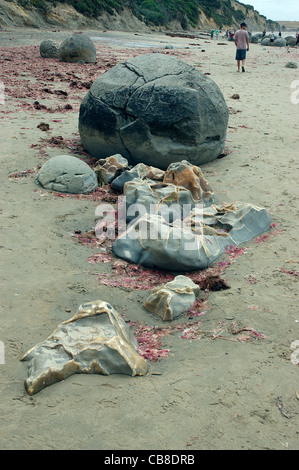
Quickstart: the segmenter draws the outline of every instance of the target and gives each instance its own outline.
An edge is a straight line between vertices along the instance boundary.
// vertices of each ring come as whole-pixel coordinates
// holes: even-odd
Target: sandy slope
[[[72,316],[81,302],[97,299],[107,300],[128,320],[163,326],[159,320],[141,307],[148,291],[107,286],[99,281],[95,273],[106,273],[108,279],[116,279],[110,263],[89,264],[88,259],[99,248],[79,244],[71,235],[76,230],[92,230],[97,200],[57,197],[34,184],[34,173],[18,178],[8,176],[26,169],[34,169],[49,157],[72,150],[39,143],[40,139],[61,136],[68,142],[76,142],[79,103],[87,90],[83,88],[70,92],[70,82],[56,76],[54,84],[48,81],[50,72],[77,71],[45,59],[39,69],[38,48],[30,49],[33,70],[48,69],[45,80],[30,76],[30,58],[20,46],[39,45],[43,31],[1,32],[0,54],[7,74],[0,79],[12,85],[13,73],[17,72],[15,87],[20,87],[27,78],[32,84],[33,97],[7,97],[1,108],[1,203],[0,279],[1,315],[0,339],[5,346],[5,364],[1,365],[0,444],[1,449],[99,449],[103,450],[138,449],[182,450],[213,449],[298,449],[299,401],[294,390],[299,390],[298,368],[290,359],[292,341],[299,340],[298,287],[298,107],[291,84],[299,78],[297,70],[284,67],[289,60],[299,63],[298,49],[265,48],[251,44],[245,74],[237,74],[234,58],[234,45],[222,39],[218,42],[112,32],[100,34],[105,40],[95,42],[101,58],[97,70],[89,69],[87,80],[127,57],[146,51],[146,44],[163,51],[167,43],[174,45],[173,52],[211,76],[221,89],[231,110],[227,141],[228,155],[201,168],[216,192],[218,201],[247,201],[269,209],[275,225],[267,237],[246,244],[246,251],[227,267],[223,275],[231,289],[210,293],[205,314],[199,317],[202,334],[199,339],[182,339],[178,333],[162,337],[162,347],[170,349],[169,356],[151,364],[150,373],[145,377],[78,375],[47,388],[31,398],[23,389],[28,367],[19,361],[21,355],[52,332],[60,322]],[[51,113],[24,106],[25,102],[34,103],[36,90],[52,85],[57,89],[68,90],[73,110]],[[258,339],[248,336],[246,342],[229,332],[233,322],[263,334],[265,338]],[[52,107],[66,104],[60,96],[39,97],[38,101]],[[47,134],[36,127],[41,122],[49,123],[50,129]],[[15,44],[17,63],[9,54]],[[231,98],[235,92],[240,95],[239,101]],[[189,322],[185,316],[175,323]],[[66,33],[54,33],[59,40]],[[78,77],[86,73],[78,68]],[[93,31],[90,36],[100,35]]]

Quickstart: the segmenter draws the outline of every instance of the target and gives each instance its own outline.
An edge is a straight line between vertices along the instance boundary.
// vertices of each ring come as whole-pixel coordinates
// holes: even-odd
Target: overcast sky
[[[261,14],[274,21],[299,21],[299,0],[240,0],[242,4],[247,4],[251,5]]]

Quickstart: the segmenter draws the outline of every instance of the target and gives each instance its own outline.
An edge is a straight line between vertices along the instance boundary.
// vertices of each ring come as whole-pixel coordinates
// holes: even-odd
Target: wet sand
[[[58,63],[55,59],[39,58],[39,43],[46,38],[61,40],[70,32],[18,30],[0,32],[1,79],[6,88],[4,105],[0,105],[1,161],[1,235],[0,248],[1,270],[1,323],[0,336],[5,354],[1,367],[0,449],[184,450],[191,453],[196,450],[245,449],[298,450],[299,390],[298,366],[292,360],[292,342],[299,340],[298,277],[298,95],[292,85],[298,78],[297,69],[285,68],[286,63],[292,61],[299,65],[299,48],[267,48],[254,44],[250,46],[244,74],[236,72],[234,44],[224,40],[175,38],[155,33],[151,34],[89,31],[89,36],[105,38],[95,41],[99,59],[96,66]],[[271,213],[273,225],[269,232],[249,243],[235,257],[232,253],[222,256],[228,267],[220,273],[231,289],[208,293],[197,318],[184,315],[174,322],[198,333],[187,337],[142,308],[152,282],[142,271],[133,286],[125,280],[133,274],[125,271],[95,243],[82,243],[73,234],[93,230],[95,209],[102,197],[110,197],[105,191],[100,198],[58,196],[36,185],[34,179],[38,167],[51,156],[67,153],[84,156],[78,133],[78,111],[81,101],[95,77],[117,63],[141,53],[165,52],[167,43],[174,48],[166,51],[184,60],[210,76],[220,88],[231,111],[226,146],[226,156],[202,167],[203,172],[215,191],[217,202],[245,201],[264,207]],[[169,354],[157,361],[150,361],[150,372],[144,377],[85,375],[74,375],[30,397],[23,388],[28,366],[18,360],[26,351],[52,333],[58,324],[72,316],[80,304],[97,299],[108,301],[128,321],[152,328],[156,326],[170,329],[160,340],[160,349],[169,349]],[[96,253],[102,253],[101,262],[93,264],[89,262]],[[42,122],[49,124],[49,131],[43,132],[37,126]],[[232,325],[244,330],[242,334],[235,334]],[[138,290],[140,280],[147,285]]]

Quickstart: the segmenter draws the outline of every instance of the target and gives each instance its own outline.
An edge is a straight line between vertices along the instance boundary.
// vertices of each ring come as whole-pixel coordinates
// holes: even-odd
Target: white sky
[[[242,4],[247,4],[251,5],[261,14],[274,21],[299,21],[299,0],[240,0]]]

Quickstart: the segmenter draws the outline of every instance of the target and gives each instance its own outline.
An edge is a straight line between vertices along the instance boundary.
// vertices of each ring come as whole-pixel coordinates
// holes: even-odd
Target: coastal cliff
[[[256,11],[249,5],[245,5],[235,0],[226,1],[222,0],[197,0],[189,1],[179,0],[175,2],[161,0],[157,3],[151,0],[143,1],[132,1],[117,0],[100,2],[89,0],[81,3],[74,0],[65,1],[29,0],[0,0],[0,29],[9,29],[17,27],[26,27],[44,29],[56,27],[63,29],[73,29],[96,28],[112,30],[135,31],[148,31],[153,30],[164,31],[171,30],[183,31],[216,28],[226,29],[238,27],[241,21],[246,21],[249,30],[279,29],[279,24],[270,20]]]

